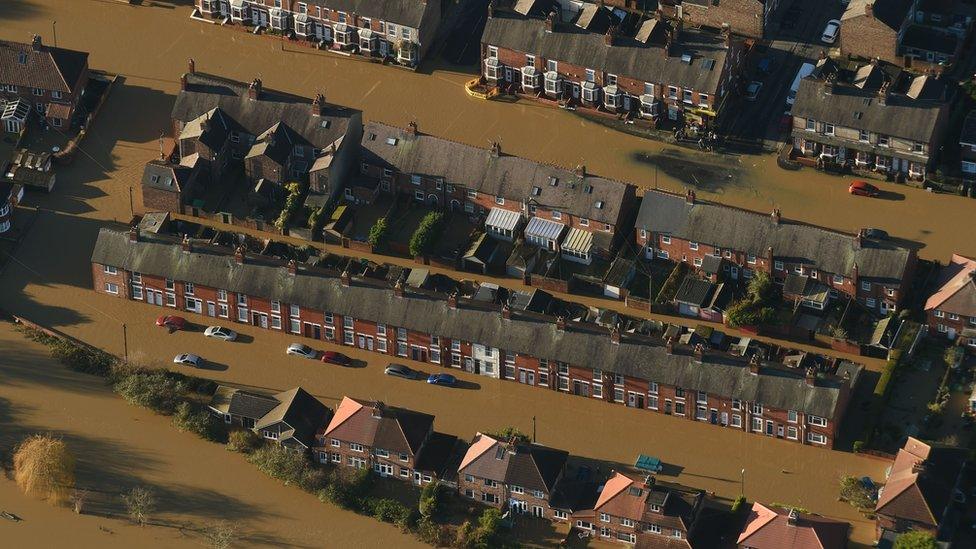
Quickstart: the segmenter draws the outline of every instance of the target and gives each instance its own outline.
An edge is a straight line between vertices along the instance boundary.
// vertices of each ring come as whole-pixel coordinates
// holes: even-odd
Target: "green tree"
[[[416,230],[411,237],[409,244],[409,251],[412,256],[421,256],[428,252],[430,248],[436,240],[443,228],[443,222],[444,214],[441,212],[430,212],[424,216]]]
[[[492,547],[501,525],[501,510],[494,508],[487,508],[478,519],[478,526],[475,531],[475,545],[478,547]]]
[[[934,549],[937,547],[935,537],[931,534],[926,532],[913,530],[900,535],[894,544],[894,549]]]
[[[862,509],[866,509],[873,508],[874,504],[871,492],[858,478],[851,476],[843,476],[840,482],[840,497],[855,507]]]
[[[130,403],[149,408],[159,413],[166,414],[172,414],[175,410],[177,405],[188,390],[186,383],[167,375],[165,372],[137,372],[126,376],[114,385],[114,391]]]
[[[437,514],[439,509],[440,503],[441,487],[439,481],[435,481],[429,483],[423,487],[419,498],[418,509],[421,516],[427,519],[433,519]]]
[[[500,430],[490,433],[486,433],[491,437],[499,440],[506,441],[514,439],[518,443],[526,444],[530,442],[529,437],[518,429],[517,427],[509,425]]]
[[[385,217],[380,217],[369,230],[368,237],[368,242],[372,248],[376,248],[382,245],[385,241],[388,235],[389,229],[387,221]]]
[[[761,271],[756,271],[749,283],[748,288],[749,295],[753,302],[763,303],[771,298],[772,290],[772,282],[768,273]]]

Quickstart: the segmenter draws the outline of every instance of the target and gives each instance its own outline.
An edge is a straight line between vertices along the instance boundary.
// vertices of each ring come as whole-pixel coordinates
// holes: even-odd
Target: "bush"
[[[851,476],[843,476],[840,482],[840,497],[852,505],[860,509],[869,509],[874,507],[874,503],[871,491],[863,485],[863,484],[858,478]]]
[[[508,441],[514,439],[517,443],[527,444],[531,442],[529,436],[520,431],[518,428],[510,425],[498,431],[487,433],[486,434],[491,437],[503,441]]]
[[[226,549],[234,545],[239,536],[238,527],[234,522],[221,521],[210,523],[205,526],[202,532],[208,546],[214,549]]]
[[[249,430],[235,430],[230,432],[228,436],[227,449],[231,451],[247,454],[249,454],[261,447],[262,443],[262,439],[255,433]]]
[[[27,495],[41,498],[58,505],[68,501],[71,496],[75,480],[75,460],[63,440],[47,435],[36,434],[28,437],[17,446],[14,452],[14,477],[17,484]]]
[[[313,230],[319,225],[325,214],[325,209],[321,207],[315,210],[309,215],[308,220],[308,228]]]
[[[474,528],[470,520],[466,520],[456,530],[454,542],[452,546],[457,549],[468,549],[472,543],[472,537],[474,533]]]
[[[393,499],[387,498],[374,500],[372,504],[373,508],[372,516],[377,519],[383,522],[398,524],[407,520],[411,513],[411,509]]]
[[[177,405],[172,421],[174,426],[181,432],[191,432],[206,440],[218,442],[223,440],[225,435],[221,425],[218,425],[213,416],[209,411],[195,407],[189,402],[184,401]]]
[[[894,549],[935,549],[937,546],[936,541],[933,535],[929,533],[921,531],[910,531],[899,535],[894,544]]]
[[[728,326],[735,328],[741,326],[753,326],[759,323],[760,318],[755,310],[752,302],[745,300],[740,300],[731,305],[725,312],[725,321]]]
[[[478,526],[475,532],[475,542],[478,547],[491,547],[497,536],[501,523],[501,510],[494,508],[487,508],[478,519]]]
[[[103,351],[80,346],[53,337],[54,341],[51,345],[51,355],[72,370],[102,377],[106,377],[110,374],[113,364],[117,361],[114,357]]]
[[[280,230],[284,230],[291,218],[297,211],[301,204],[303,191],[302,185],[296,182],[292,182],[284,186],[288,194],[285,199],[285,203],[278,217],[275,221],[275,226]]]
[[[327,485],[327,474],[322,470],[317,468],[304,454],[276,444],[268,444],[257,449],[247,456],[248,461],[273,478],[283,481],[287,485],[295,485],[309,492],[316,492]]]
[[[864,441],[860,440],[855,440],[853,443],[853,451],[854,453],[858,453],[862,451],[864,447]]]
[[[177,405],[187,392],[186,384],[169,376],[164,372],[136,372],[124,377],[114,385],[113,389],[128,402],[151,409],[159,413],[168,415],[174,412]]]
[[[147,487],[134,487],[128,492],[121,495],[122,501],[131,520],[141,526],[149,522],[150,516],[156,508],[156,500],[155,495],[152,489]]]
[[[422,488],[418,504],[418,510],[422,518],[433,519],[437,516],[441,502],[441,487],[439,481],[429,483]]]
[[[733,502],[730,509],[733,514],[737,513],[741,510],[743,505],[746,503],[746,499],[744,495],[739,495]]]
[[[389,228],[387,221],[385,217],[380,217],[370,229],[368,235],[368,242],[372,248],[379,248],[384,244],[388,236]]]
[[[429,250],[431,246],[437,239],[443,228],[444,213],[440,212],[428,212],[421,221],[418,227],[413,234],[409,242],[409,251],[412,256],[420,256],[426,254]]]

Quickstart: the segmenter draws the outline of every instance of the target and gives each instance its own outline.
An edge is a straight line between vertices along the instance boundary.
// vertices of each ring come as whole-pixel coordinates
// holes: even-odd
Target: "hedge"
[[[387,221],[385,217],[379,217],[369,231],[368,236],[368,242],[374,249],[380,246],[385,242],[389,232],[389,229]]]
[[[426,254],[439,235],[443,228],[444,213],[440,212],[430,212],[424,216],[409,242],[409,251],[412,256],[420,256]]]

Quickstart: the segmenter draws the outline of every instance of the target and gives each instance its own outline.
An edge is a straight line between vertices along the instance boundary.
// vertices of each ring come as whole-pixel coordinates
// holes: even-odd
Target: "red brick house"
[[[0,98],[22,98],[33,106],[34,110],[56,128],[69,126],[87,85],[89,76],[88,53],[43,45],[40,35],[34,35],[31,44],[25,44],[0,40]]]
[[[432,43],[441,19],[441,2],[425,0],[263,0],[194,0],[199,13],[209,18],[224,19],[236,24],[251,25],[286,33],[301,41],[345,52],[383,59],[388,58],[406,66],[416,66],[427,52]]]
[[[976,346],[976,260],[959,255],[954,253],[948,265],[940,270],[935,286],[936,290],[927,300],[924,307],[930,334],[943,336],[952,341],[959,339],[966,345]]]
[[[954,502],[958,499],[968,454],[965,448],[930,445],[909,436],[904,446],[900,449],[890,469],[885,484],[879,492],[876,507],[877,533],[879,537],[886,531],[903,532],[910,530],[923,530],[931,533],[941,541],[949,540],[962,509],[956,509]]]
[[[830,372],[806,371],[759,359],[688,346],[585,322],[577,322],[406,286],[398,281],[391,292],[388,283],[266,257],[166,236],[101,229],[91,258],[94,289],[104,294],[238,322],[479,374],[534,385],[540,388],[600,400],[710,424],[823,447],[831,447],[862,367],[846,362],[835,362]]]
[[[363,469],[370,469],[382,477],[396,479],[421,485],[443,477],[445,464],[450,457],[456,442],[456,437],[433,432],[434,417],[420,412],[389,406],[377,401],[365,401],[344,397],[328,425],[321,427],[315,436],[314,454],[319,462]]]
[[[736,547],[740,549],[778,549],[788,547],[792,549],[845,549],[848,545],[848,539],[850,524],[793,509],[784,509],[780,507],[768,507],[755,501],[752,506],[748,517],[738,537]]]
[[[472,441],[460,464],[457,472],[459,493],[466,497],[500,509],[507,509],[549,520],[567,519],[567,515],[561,511],[550,507],[549,502],[564,474],[568,457],[567,452],[532,443],[500,440],[479,432]]]
[[[761,39],[765,37],[780,6],[788,2],[780,0],[727,0],[691,1],[675,0],[672,6],[661,2],[660,7],[670,16],[681,18],[690,26],[718,29],[729,28],[733,33],[747,37]]]
[[[675,124],[708,122],[713,119],[736,84],[743,55],[743,44],[728,33],[724,35],[684,26],[681,22],[616,11],[597,3],[558,4],[548,0],[520,2],[513,8],[498,1],[489,7],[489,17],[482,39],[482,75],[489,85],[528,95],[604,111],[656,120],[665,119]]]
[[[673,484],[658,483],[652,475],[639,480],[617,472],[605,483],[593,509],[577,512],[572,517],[577,528],[590,531],[601,539],[641,546],[674,549],[693,547],[695,531],[705,497],[705,492]]]
[[[560,237],[535,241],[537,245],[554,250],[561,249],[565,257],[586,262],[594,255],[607,256],[626,235],[625,229],[636,208],[636,188],[632,185],[587,173],[583,165],[570,170],[503,153],[497,142],[487,150],[419,132],[416,123],[404,129],[370,121],[363,130],[361,174],[371,182],[369,187],[404,196],[436,208],[465,213],[488,222],[486,229],[490,235],[507,240],[517,237],[522,220],[538,219],[548,225],[561,227]],[[352,188],[346,187],[346,200],[357,201]],[[578,233],[589,237],[573,240],[571,236]],[[514,218],[502,215],[509,212],[517,214]]]
[[[658,258],[685,262],[700,270],[707,256],[718,256],[724,260],[723,269],[728,280],[750,279],[756,271],[767,272],[778,284],[784,284],[791,273],[817,283],[806,287],[825,286],[832,298],[843,294],[855,299],[868,309],[884,315],[897,310],[910,284],[917,260],[916,252],[887,239],[868,238],[858,234],[848,234],[783,218],[777,208],[769,215],[696,199],[694,191],[689,190],[685,196],[659,191],[647,191],[644,195],[635,228],[636,243],[646,258]]]

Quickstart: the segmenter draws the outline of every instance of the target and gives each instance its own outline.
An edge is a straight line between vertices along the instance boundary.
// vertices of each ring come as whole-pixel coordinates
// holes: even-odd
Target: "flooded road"
[[[847,195],[847,180],[806,169],[796,172],[780,170],[773,155],[717,156],[624,134],[558,109],[523,103],[486,102],[465,95],[462,84],[473,74],[432,63],[416,74],[303,48],[274,38],[253,36],[236,30],[190,20],[188,3],[146,2],[139,6],[110,2],[81,2],[74,0],[6,0],[0,4],[0,37],[25,41],[37,31],[49,42],[51,23],[56,18],[59,46],[90,50],[92,67],[126,75],[125,87],[131,87],[131,99],[142,106],[123,131],[132,145],[156,151],[154,140],[164,128],[179,74],[186,70],[186,58],[193,57],[199,70],[244,80],[260,76],[267,86],[305,95],[323,91],[329,101],[364,109],[366,118],[403,125],[417,119],[421,130],[480,146],[499,140],[504,151],[567,166],[584,163],[590,171],[651,187],[679,190],[690,185],[697,188],[701,197],[763,211],[779,206],[784,216],[845,230],[871,226],[882,228],[899,237],[919,243],[923,257],[945,259],[954,252],[976,255],[976,245],[967,223],[976,213],[976,201],[951,195],[936,195],[899,185],[882,183],[887,199],[871,200]]]

